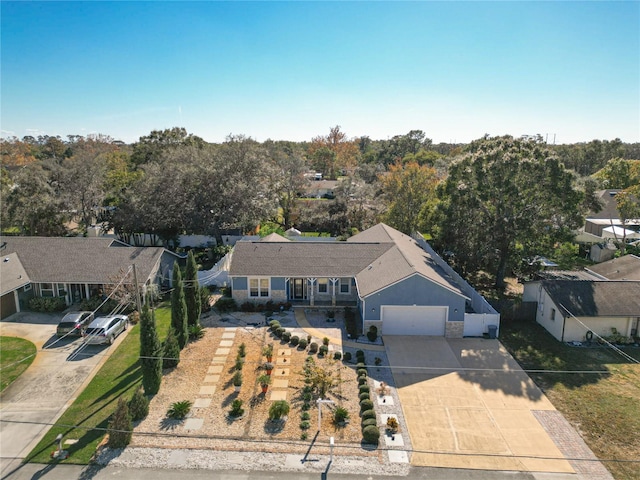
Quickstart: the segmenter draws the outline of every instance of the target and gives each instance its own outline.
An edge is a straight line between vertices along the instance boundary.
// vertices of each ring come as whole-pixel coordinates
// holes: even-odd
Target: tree
[[[185,275],[185,284],[184,288],[187,311],[187,321],[189,326],[199,325],[200,320],[201,308],[199,286],[197,275],[198,270],[194,255],[192,251],[189,251]]]
[[[153,130],[149,135],[140,137],[139,141],[133,146],[132,162],[136,165],[141,165],[153,162],[160,163],[167,153],[173,149],[186,146],[188,147],[203,148],[206,144],[203,139],[192,134],[188,134],[185,128],[179,127],[162,130]]]
[[[429,227],[428,220],[435,205],[435,191],[438,180],[435,169],[426,165],[422,166],[415,162],[411,162],[404,165],[400,161],[390,166],[388,175],[382,177],[382,188],[384,196],[389,204],[383,219],[391,226],[409,235],[417,231],[426,231]]]
[[[132,420],[127,402],[123,397],[119,397],[116,409],[111,418],[108,425],[109,433],[108,446],[111,448],[124,448],[130,443],[133,429]]]
[[[640,185],[640,160],[627,160],[619,158],[614,158],[609,161],[604,168],[592,175],[601,181],[604,187],[608,189],[626,189],[635,185]]]
[[[175,333],[178,343],[180,349],[183,349],[187,342],[189,336],[188,332],[187,307],[180,268],[177,262],[174,262],[173,270],[172,285],[173,288],[171,298],[171,326]]]
[[[167,336],[163,344],[163,357],[162,368],[174,368],[179,364],[180,360],[180,347],[174,329],[170,328]]]
[[[358,140],[349,140],[345,132],[340,131],[340,126],[336,126],[331,128],[328,136],[318,136],[313,138],[311,144],[308,149],[308,153],[313,162],[315,167],[322,172],[325,177],[334,179],[338,174],[342,174],[342,170],[351,170],[356,167],[360,150]]]
[[[491,138],[485,137],[470,144],[464,157],[451,166],[448,177],[440,191],[441,196],[439,245],[453,254],[454,266],[464,272],[474,272],[483,269],[495,276],[495,287],[503,289],[509,268],[518,263],[521,255],[534,255],[538,250],[572,238],[571,230],[581,224],[580,206],[583,202],[583,193],[573,187],[574,178],[545,146],[536,140],[517,140],[509,136]]]
[[[637,223],[638,219],[640,219],[640,185],[636,185],[617,193],[616,198],[616,203],[623,229],[623,236],[621,242],[621,248],[624,254],[626,247],[626,237],[627,231],[626,226],[630,223]]]
[[[155,317],[153,312],[146,303],[143,307],[140,319],[140,350],[142,377],[142,384],[147,395],[151,395],[156,394],[159,390],[162,378],[162,346],[159,340],[156,329]]]
[[[268,415],[270,420],[274,421],[275,420],[279,420],[283,417],[287,416],[290,410],[290,406],[286,400],[277,400],[272,403],[269,409]]]

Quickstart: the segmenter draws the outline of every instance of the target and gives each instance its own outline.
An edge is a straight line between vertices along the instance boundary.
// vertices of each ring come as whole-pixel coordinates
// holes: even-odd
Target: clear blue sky
[[[219,142],[229,133],[250,135],[258,140],[274,139],[309,140],[337,124],[350,136],[366,135],[378,140],[419,128],[435,141],[468,141],[486,134],[548,134],[559,143],[619,138],[628,142],[640,142],[640,2],[191,2],[1,2],[1,136],[56,135],[102,133],[130,143],[153,130],[181,126],[208,141]]]

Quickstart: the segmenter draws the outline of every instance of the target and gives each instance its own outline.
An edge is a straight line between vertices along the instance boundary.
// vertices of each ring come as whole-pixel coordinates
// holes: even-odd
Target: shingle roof
[[[369,295],[412,275],[418,274],[456,293],[463,295],[460,289],[435,262],[431,256],[410,237],[384,224],[381,223],[350,238],[345,242],[322,243],[318,242],[292,242],[285,244],[274,244],[255,242],[238,242],[235,247],[230,272],[231,276],[255,275],[276,276],[355,277],[358,285],[358,291],[361,297]]]
[[[620,281],[594,281],[546,280],[541,283],[556,305],[576,317],[619,316],[640,316],[640,282]]]
[[[264,237],[259,241],[263,242],[290,242],[290,240],[274,232]]]
[[[126,270],[135,263],[140,284],[148,279],[165,250],[161,247],[130,247],[114,239],[101,237],[96,238],[76,237],[2,237],[1,241],[7,243],[0,253],[5,256],[11,253],[16,253],[32,282],[87,283],[106,283],[119,276],[121,270]]]
[[[594,272],[610,280],[621,280],[640,281],[640,257],[633,255],[626,255],[595,265],[591,266],[586,270]]]
[[[10,292],[31,282],[19,259],[15,253],[11,253],[7,255],[3,255],[0,264],[0,295]]]

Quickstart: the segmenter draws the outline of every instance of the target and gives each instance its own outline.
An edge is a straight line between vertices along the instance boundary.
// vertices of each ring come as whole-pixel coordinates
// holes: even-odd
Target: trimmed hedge
[[[359,392],[362,393],[366,392],[369,393],[370,391],[370,386],[367,384],[363,384],[359,386]]]
[[[311,342],[309,345],[309,352],[312,353],[316,353],[318,350],[318,344],[315,342]]]
[[[367,376],[367,369],[362,368],[358,368],[356,372],[358,377],[363,376]]]
[[[294,336],[291,336],[290,340],[289,340],[292,346],[297,346],[299,343],[300,338],[296,335],[292,335]]]
[[[362,412],[373,409],[373,401],[369,399],[363,399],[365,400],[360,400],[360,409]]]
[[[369,392],[361,392],[359,395],[359,400],[361,401],[366,399],[367,400],[371,399],[370,398],[370,396]]]
[[[363,428],[362,431],[363,438],[365,442],[376,445],[379,443],[380,432],[378,426],[368,425]]]
[[[370,425],[377,426],[377,420],[374,418],[367,418],[361,422],[361,427],[364,428]]]
[[[298,347],[303,350],[306,349],[307,345],[307,340],[303,338],[299,340]]]
[[[366,410],[362,412],[361,416],[363,421],[370,418],[375,419],[376,419],[376,414],[374,410],[372,409],[368,410]]]
[[[345,352],[343,356],[343,360],[346,362],[350,362],[352,358],[352,354],[349,352]]]
[[[366,376],[362,376],[358,377],[358,385],[361,386],[367,384],[368,379],[367,378]]]
[[[334,351],[334,357],[333,355],[334,360],[341,360],[342,356],[342,353],[340,351],[336,351],[335,353]]]

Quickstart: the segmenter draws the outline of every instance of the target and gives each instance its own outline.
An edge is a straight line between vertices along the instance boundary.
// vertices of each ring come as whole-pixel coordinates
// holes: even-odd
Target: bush
[[[274,325],[280,326],[280,322],[278,320],[272,319],[274,320],[270,320],[268,324],[271,329]]]
[[[319,348],[319,354],[320,356],[324,356],[327,355],[328,351],[328,346],[326,345],[321,345]]]
[[[173,328],[170,328],[166,339],[163,343],[163,366],[162,364],[163,369],[172,368],[176,367],[180,361],[180,348],[177,337],[175,335]]]
[[[324,337],[322,341],[323,343],[323,345],[328,346],[330,342],[330,339],[328,337]]]
[[[359,387],[359,392],[361,393],[365,392],[370,393],[370,386],[367,384],[361,384]]]
[[[365,427],[370,425],[377,426],[377,420],[374,418],[367,418],[361,422],[361,426],[364,430]]]
[[[370,392],[368,391],[364,391],[366,392],[361,392],[359,395],[359,400],[361,401],[366,399],[367,400],[371,399],[370,398]]]
[[[29,308],[34,311],[41,312],[55,312],[64,310],[66,308],[66,304],[64,298],[54,297],[34,297],[29,300]]]
[[[315,342],[311,342],[309,345],[309,352],[312,353],[312,354],[317,352],[318,350],[318,344]]]
[[[360,409],[362,412],[373,409],[373,401],[369,399],[363,399],[365,400],[360,400]]]
[[[143,388],[138,388],[131,399],[129,403],[129,412],[133,421],[143,420],[148,415],[149,409],[149,402],[148,398],[144,394]]]
[[[274,332],[277,337],[281,338],[285,330],[283,327],[278,327]]]
[[[241,356],[237,356],[235,361],[234,368],[237,371],[241,371],[243,367],[244,363]]]
[[[301,415],[301,420],[310,420],[310,413],[308,412],[302,412]]]
[[[270,328],[269,328],[272,332],[276,333],[279,328],[282,328],[280,323],[278,322],[280,321],[275,320],[270,323]]]
[[[252,302],[248,302],[248,301],[241,304],[240,309],[243,312],[254,312],[255,310],[255,306]]]
[[[214,303],[214,308],[220,312],[223,313],[237,310],[237,305],[234,299],[226,296],[222,296]]]
[[[232,378],[232,382],[234,386],[235,387],[239,387],[241,386],[243,381],[242,374],[240,370],[237,370],[234,374]]]
[[[299,340],[298,347],[303,350],[306,349],[307,345],[307,340],[303,338]]]
[[[238,399],[234,399],[236,400],[233,400],[231,409],[229,413],[230,416],[234,417],[238,417],[243,415],[244,414],[244,410],[242,407],[242,400]]]
[[[306,420],[302,420],[304,421],[301,421],[299,426],[301,430],[308,430],[310,427],[310,422]]]
[[[370,410],[366,410],[361,413],[361,417],[363,421],[370,418],[375,419],[376,419],[376,414],[374,410],[372,409]]]
[[[291,336],[291,332],[287,331],[284,331],[282,335],[282,337],[283,341],[288,342],[290,341]]]
[[[346,362],[350,362],[352,358],[352,354],[349,352],[345,352],[343,356],[343,360]]]
[[[269,420],[278,420],[287,415],[290,410],[290,406],[286,400],[278,400],[273,402],[269,409]]]
[[[310,344],[312,341],[312,337],[311,335],[307,335],[307,344]]]
[[[210,300],[210,295],[211,293],[208,287],[204,286],[202,286],[199,291],[200,297],[201,308],[201,312],[207,312],[211,309]]]
[[[367,376],[367,369],[365,368],[358,368],[357,371],[357,376]]]
[[[337,424],[343,422],[349,418],[349,413],[347,409],[343,407],[338,407],[334,410],[333,417],[333,422]]]
[[[296,346],[299,344],[299,340],[300,340],[298,336],[294,335],[290,337],[290,342],[292,346]]]
[[[192,404],[192,402],[188,400],[182,400],[184,401],[175,402],[171,405],[167,412],[167,416],[174,419],[184,419],[190,411]]]
[[[333,356],[334,360],[341,360],[342,356],[342,353],[340,351],[336,351]]]
[[[380,433],[378,426],[368,425],[362,429],[362,433],[364,441],[370,444],[377,445],[379,441]]]
[[[356,364],[357,369],[365,369],[366,371],[366,364],[362,362],[360,362]]]
[[[303,393],[302,397],[304,401],[308,401],[307,402],[312,400],[312,394],[310,393],[304,392],[306,393]]]
[[[370,342],[375,342],[378,336],[378,331],[376,326],[375,325],[371,325],[367,333],[367,337]]]
[[[302,405],[301,409],[304,411],[306,411],[310,410],[311,406],[312,405],[308,402],[304,402]]]
[[[132,424],[132,420],[126,400],[122,397],[119,397],[116,409],[111,418],[108,425],[109,431],[109,435],[108,446],[112,448],[123,448],[127,446],[131,440],[133,427]]]
[[[382,359],[379,357],[375,357],[374,362],[374,363],[376,366],[380,366],[382,362]]]
[[[241,343],[238,348],[238,355],[243,358],[246,356],[246,347],[245,343]]]
[[[189,340],[191,341],[195,341],[200,339],[204,336],[205,332],[203,328],[200,324],[193,324],[195,325],[190,325],[188,328]]]
[[[367,384],[367,377],[365,376],[361,376],[359,377],[358,378],[358,385],[361,386]]]
[[[361,349],[357,350],[355,354],[356,358],[360,358],[360,357],[364,358],[365,354],[366,353],[362,350]]]

